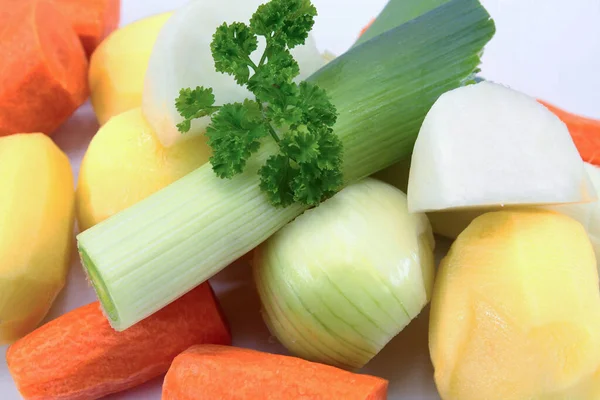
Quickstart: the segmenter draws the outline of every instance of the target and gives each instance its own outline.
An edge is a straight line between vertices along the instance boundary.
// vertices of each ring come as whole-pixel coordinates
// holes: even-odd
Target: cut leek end
[[[110,295],[110,293],[101,276],[100,272],[96,267],[94,263],[87,253],[83,248],[79,247],[78,250],[83,268],[95,291],[99,300],[101,307],[108,319],[110,324],[115,330],[120,331],[120,321],[115,304]]]

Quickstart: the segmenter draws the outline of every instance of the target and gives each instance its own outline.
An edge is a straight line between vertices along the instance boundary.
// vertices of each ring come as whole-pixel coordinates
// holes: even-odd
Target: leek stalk
[[[84,267],[98,293],[102,306],[115,330],[124,330],[178,298],[260,244],[304,211],[304,206],[296,205],[283,209],[273,208],[259,188],[258,168],[275,149],[265,144],[244,173],[230,180],[219,179],[207,164],[155,194],[79,235],[78,245]],[[494,24],[487,12],[477,0],[452,0],[415,19],[356,46],[315,73],[308,79],[327,91],[340,114],[334,129],[344,144],[344,177],[346,183],[352,183],[410,156],[421,124],[427,112],[440,95],[469,81],[479,65],[481,52],[495,32]]]
[[[450,0],[419,0],[415,1],[399,0],[390,0],[386,5],[382,11],[371,25],[356,41],[354,46],[361,44],[383,33],[418,17],[449,1]]]

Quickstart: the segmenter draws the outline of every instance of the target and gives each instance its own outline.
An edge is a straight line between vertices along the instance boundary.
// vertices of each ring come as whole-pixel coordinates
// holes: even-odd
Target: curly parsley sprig
[[[238,22],[220,25],[213,37],[211,48],[216,70],[232,76],[238,84],[246,87],[255,96],[255,100],[247,99],[241,103],[233,103],[216,106],[212,89],[201,87],[182,89],[176,101],[177,110],[185,120],[176,126],[182,133],[189,132],[193,119],[211,116],[211,122],[206,131],[209,146],[214,150],[210,161],[216,175],[222,178],[231,178],[243,171],[251,155],[259,150],[263,140],[273,140],[278,144],[279,152],[269,158],[259,171],[261,179],[260,186],[274,206],[284,207],[297,202],[313,207],[332,195],[342,186],[342,143],[332,130],[337,118],[337,111],[324,90],[308,82],[295,83],[294,79],[299,75],[299,67],[289,50],[305,43],[318,12],[309,0],[272,0],[259,7],[252,17],[249,26]],[[266,46],[258,64],[252,60],[251,54],[258,49],[258,35],[266,38]]]

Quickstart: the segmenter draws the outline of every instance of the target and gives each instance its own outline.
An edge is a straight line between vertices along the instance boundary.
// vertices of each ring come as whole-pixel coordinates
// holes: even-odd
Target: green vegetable
[[[263,306],[263,317],[273,335],[296,356],[347,369],[361,368],[420,313],[431,297],[434,272],[434,239],[430,224],[425,214],[408,213],[406,195],[392,186],[369,177],[345,188],[318,207],[307,211],[270,238],[255,250],[254,275]]]
[[[416,1],[404,0],[390,0],[382,11],[369,27],[356,41],[355,46],[363,43],[387,31],[412,20],[448,2],[450,0],[420,0]]]
[[[230,179],[218,179],[209,163],[142,201],[79,235],[78,244],[80,252],[88,256],[83,261],[85,269],[95,271],[91,278],[99,280],[107,294],[101,300],[103,308],[114,310],[110,319],[112,326],[119,330],[123,330],[168,304],[253,249],[303,212],[307,207],[297,203],[285,208],[273,207],[260,189],[261,182],[257,172],[279,149],[273,141],[266,141],[247,163],[244,171]],[[344,183],[349,184],[410,156],[422,121],[430,108],[440,95],[463,84],[477,70],[482,49],[495,33],[494,24],[489,15],[477,0],[453,0],[418,18],[351,49],[311,76],[308,80],[327,92],[339,113],[334,131],[344,146],[343,169]]]
[[[278,153],[270,156],[259,172],[261,179],[261,189],[266,192],[272,205],[286,207],[295,202],[314,206],[335,193],[342,185],[341,161],[342,145],[332,128],[337,120],[337,112],[324,91],[314,84],[307,82],[293,82],[300,72],[299,66],[290,53],[290,49],[305,43],[317,12],[309,0],[273,0],[259,7],[252,17],[249,25],[237,22],[220,26],[214,36],[211,46],[216,70],[233,76],[238,84],[244,86],[255,95],[255,99],[216,107],[212,89],[202,87],[182,89],[175,105],[184,120],[176,126],[182,132],[190,131],[192,119],[213,115],[206,132],[213,154],[210,160],[214,171],[221,178],[230,178],[243,172],[250,157],[260,149],[262,138],[271,137],[279,146]],[[266,39],[266,47],[258,65],[252,61],[251,55],[258,47],[258,35]]]

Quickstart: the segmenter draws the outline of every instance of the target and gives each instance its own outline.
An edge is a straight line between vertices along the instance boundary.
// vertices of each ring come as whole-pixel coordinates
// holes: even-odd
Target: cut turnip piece
[[[146,75],[143,97],[143,112],[164,146],[170,146],[181,140],[203,134],[210,121],[210,117],[194,120],[191,130],[185,134],[180,133],[175,125],[183,120],[175,108],[175,100],[182,88],[202,86],[213,88],[217,105],[252,98],[252,94],[243,87],[238,85],[232,76],[216,72],[210,46],[214,34],[218,26],[224,23],[243,22],[248,23],[251,17],[263,0],[223,0],[215,2],[194,0],[177,10],[161,30],[153,50]],[[299,80],[305,79],[327,63],[318,50],[313,38],[309,36],[305,45],[295,47],[291,52],[300,66]],[[259,36],[259,48],[252,54],[253,62],[258,63],[265,47],[265,39]]]
[[[586,228],[593,244],[599,248],[596,255],[600,256],[600,198],[596,203],[592,203],[589,218],[589,224]],[[591,164],[585,163],[586,170],[597,193],[600,193],[600,168]],[[568,205],[570,207],[574,207],[574,205]],[[563,208],[567,207],[567,205],[561,207]]]
[[[589,202],[597,197],[585,171],[583,162],[564,123],[545,107],[527,95],[500,85],[484,81],[480,83],[459,88],[442,95],[433,106],[425,118],[415,145],[411,164],[408,191],[408,204],[411,212],[418,212],[460,208],[505,205],[523,205]]]
[[[510,209],[513,207],[504,207],[496,206],[494,207],[472,208],[447,211],[441,211],[428,213],[428,217],[431,223],[434,233],[452,239],[456,239],[461,232],[465,230],[476,217],[489,212],[499,211],[505,209]],[[567,204],[532,207],[556,211],[566,215],[580,222],[586,230],[595,252],[599,270],[600,272],[600,200],[595,202]],[[600,193],[600,168],[588,163],[584,163],[585,168],[597,193]]]
[[[596,200],[595,202],[576,204],[567,204],[553,205],[540,207],[556,211],[571,217],[579,221],[584,226],[593,243],[599,242],[600,238],[600,201]],[[600,193],[600,169],[593,165],[588,163],[584,163],[585,170],[596,193]]]

